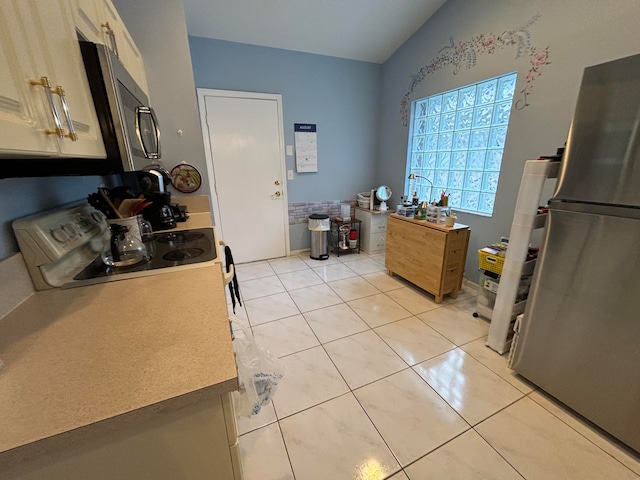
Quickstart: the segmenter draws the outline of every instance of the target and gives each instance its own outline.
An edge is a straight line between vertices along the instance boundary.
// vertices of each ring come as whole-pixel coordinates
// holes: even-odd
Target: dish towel
[[[234,275],[231,282],[228,283],[232,304],[233,313],[235,314],[236,298],[238,303],[241,307],[242,306],[240,293],[239,286],[234,266]],[[231,267],[234,263],[233,257],[229,246],[225,246],[225,254],[226,272],[228,273]]]

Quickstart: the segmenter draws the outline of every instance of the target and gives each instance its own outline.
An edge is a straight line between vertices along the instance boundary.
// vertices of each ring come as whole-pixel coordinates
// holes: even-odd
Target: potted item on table
[[[415,210],[414,215],[414,219],[419,220],[426,220],[427,216],[427,205],[426,201],[423,201]]]

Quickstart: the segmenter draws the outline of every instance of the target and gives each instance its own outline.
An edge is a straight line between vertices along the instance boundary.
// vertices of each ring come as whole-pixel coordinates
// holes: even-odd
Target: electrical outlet
[[[287,176],[288,180],[293,180],[294,178],[294,174],[293,170],[287,170]]]

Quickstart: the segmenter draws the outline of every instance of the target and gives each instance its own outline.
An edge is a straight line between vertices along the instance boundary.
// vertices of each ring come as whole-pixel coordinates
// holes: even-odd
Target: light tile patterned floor
[[[369,256],[363,253],[318,262],[304,255],[238,266],[238,277],[246,303],[235,309],[239,324],[252,329],[257,342],[281,358],[285,373],[273,402],[252,418],[239,418],[241,456],[246,480],[386,479],[401,480],[444,479],[640,479],[640,457],[617,444],[598,429],[554,401],[508,369],[506,359],[484,346],[489,323],[473,317],[476,291],[470,283],[458,297],[436,305],[433,296],[396,277],[385,275],[383,255]]]

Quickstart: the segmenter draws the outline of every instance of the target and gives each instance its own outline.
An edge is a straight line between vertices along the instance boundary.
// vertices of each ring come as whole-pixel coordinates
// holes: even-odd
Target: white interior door
[[[281,96],[277,95],[204,89],[198,89],[198,93],[212,197],[216,225],[222,237],[232,249],[235,261],[241,263],[285,256],[289,253],[288,207],[286,191],[284,144],[282,121]]]

